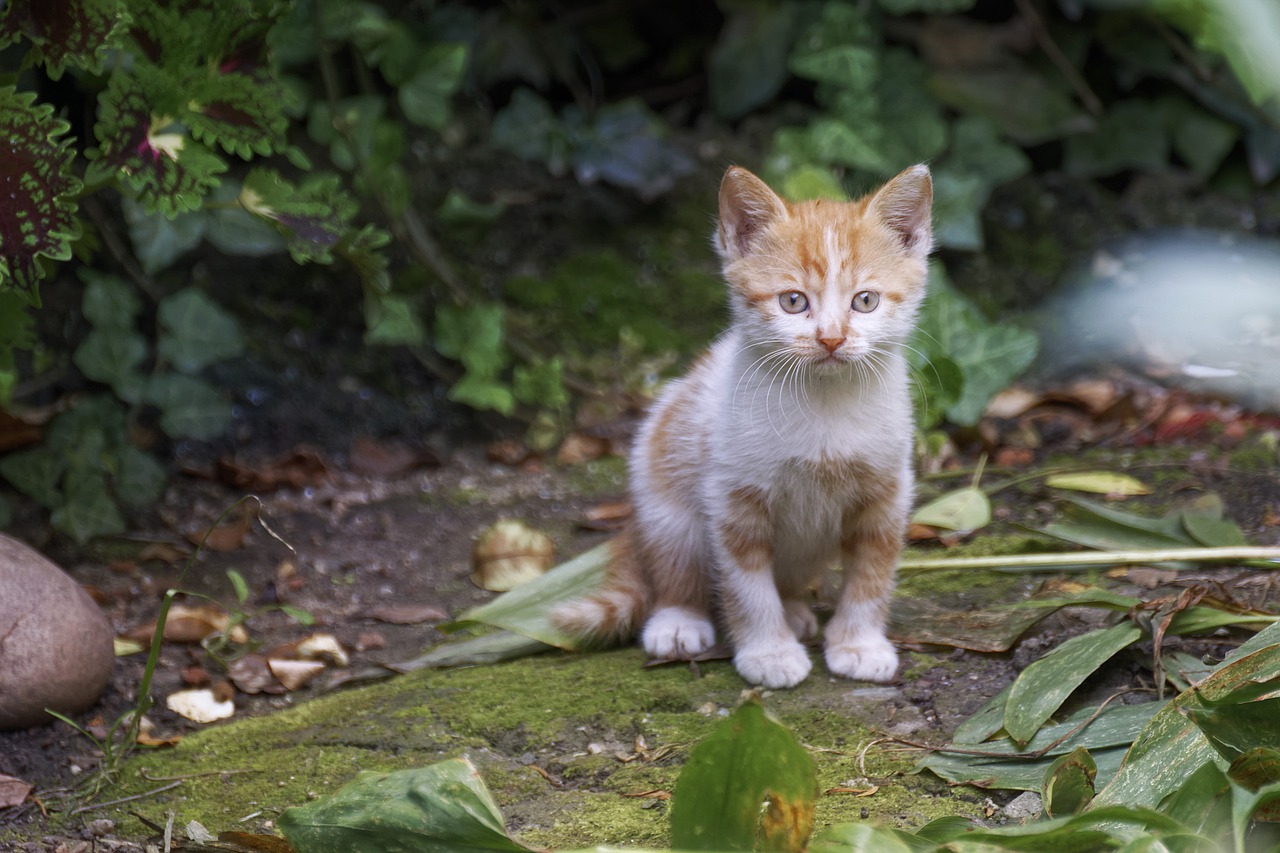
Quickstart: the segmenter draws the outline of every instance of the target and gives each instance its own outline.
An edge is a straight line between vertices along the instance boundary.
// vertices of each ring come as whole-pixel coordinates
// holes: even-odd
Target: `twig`
[[[1043,51],[1068,81],[1088,111],[1095,117],[1101,117],[1105,111],[1101,101],[1051,37],[1042,19],[1029,0],[1016,0],[1016,4],[1020,12],[1031,26],[1034,37]]]
[[[978,557],[905,559],[899,565],[900,570],[923,571],[991,568],[996,569],[1042,567],[1093,566],[1115,566],[1170,562],[1214,563],[1223,562],[1262,561],[1280,563],[1280,546],[1226,546],[1222,547],[1197,547],[1096,552],[1064,552]]]
[[[149,775],[146,768],[141,768],[139,774],[144,780],[153,782],[170,781],[183,781],[196,778],[215,776],[260,772],[260,770],[250,768],[215,770],[176,775],[156,776]]]
[[[147,792],[100,803],[81,806],[71,811],[70,815],[106,808],[121,804],[147,798],[182,785],[182,780],[178,780]]]
[[[154,301],[159,301],[160,294],[151,278],[142,270],[133,253],[126,248],[112,225],[108,220],[97,199],[87,195],[80,199],[80,206],[88,215],[100,235],[109,252],[130,278],[146,296]]]

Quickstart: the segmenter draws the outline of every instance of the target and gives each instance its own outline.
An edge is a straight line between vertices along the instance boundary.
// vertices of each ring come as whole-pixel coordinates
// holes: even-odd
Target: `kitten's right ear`
[[[737,260],[751,252],[761,234],[772,224],[788,216],[786,203],[760,179],[744,168],[732,166],[725,173],[719,192],[719,227],[717,235],[717,248],[722,258],[727,261]]]

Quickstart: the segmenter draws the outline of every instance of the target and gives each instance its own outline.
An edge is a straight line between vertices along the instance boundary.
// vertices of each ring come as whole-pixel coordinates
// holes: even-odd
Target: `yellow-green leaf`
[[[1108,495],[1132,496],[1150,494],[1150,488],[1140,481],[1125,474],[1103,471],[1091,471],[1059,474],[1047,478],[1046,484],[1054,488]]]

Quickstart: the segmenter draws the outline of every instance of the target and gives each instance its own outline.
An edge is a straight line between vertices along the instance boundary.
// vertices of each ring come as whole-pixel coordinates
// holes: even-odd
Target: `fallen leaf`
[[[185,561],[190,555],[190,550],[169,542],[152,542],[143,547],[136,556],[136,561],[143,562],[154,560],[163,562],[172,565]]]
[[[330,474],[328,464],[318,452],[309,448],[298,448],[279,458],[258,466],[246,465],[231,457],[225,457],[217,461],[214,478],[239,490],[257,492],[268,492],[283,488],[299,488],[318,485],[327,480]]]
[[[265,656],[251,653],[243,656],[231,663],[228,669],[228,676],[237,689],[246,694],[282,694],[286,692],[285,688],[272,673]]]
[[[145,731],[139,731],[135,739],[136,744],[143,746],[157,748],[175,746],[182,740],[182,735],[178,734],[174,734],[165,736],[157,736]]]
[[[206,689],[181,690],[166,697],[166,706],[174,713],[201,724],[229,718],[235,714],[235,703],[229,699],[220,701],[215,695],[214,690]]]
[[[23,803],[33,788],[31,784],[15,777],[0,774],[0,808],[15,807]]]
[[[148,644],[140,640],[129,637],[116,635],[113,641],[113,652],[116,657],[122,657],[143,652],[148,649]]]
[[[969,532],[985,527],[991,520],[991,505],[986,495],[981,489],[971,486],[949,492],[917,509],[910,519],[913,523],[946,530]]]
[[[221,552],[233,551],[241,547],[251,526],[255,514],[245,505],[240,511],[225,519],[219,524],[211,529],[204,527],[186,532],[186,537],[192,544],[210,551]]]
[[[506,592],[544,575],[554,562],[554,544],[549,536],[517,520],[500,520],[488,528],[474,544],[472,556],[473,571],[471,579],[478,587],[496,592]]]
[[[448,618],[448,614],[436,605],[421,603],[407,603],[385,605],[366,611],[365,616],[384,622],[394,624],[417,624],[428,622],[442,621]]]
[[[208,671],[199,666],[194,665],[182,668],[180,675],[183,682],[189,686],[197,687],[206,686],[212,683],[212,678]]]
[[[632,514],[631,502],[623,501],[599,504],[586,511],[581,526],[588,529],[607,531],[618,530]]]
[[[1120,473],[1104,471],[1090,471],[1059,474],[1048,477],[1045,482],[1049,487],[1114,496],[1126,496],[1145,495],[1150,493],[1150,488],[1136,478]]]
[[[1043,401],[1043,395],[1021,386],[1012,386],[994,395],[988,404],[985,413],[989,417],[1008,419],[1014,418]]]
[[[247,851],[261,851],[261,853],[295,853],[295,849],[286,839],[273,835],[253,834],[240,831],[222,831],[218,837],[218,841],[224,844],[233,844]]]
[[[662,800],[670,800],[672,795],[669,791],[658,789],[654,789],[646,791],[630,793],[623,793],[622,796],[630,798],[638,798]]]
[[[349,665],[349,656],[333,634],[317,633],[309,636],[298,643],[296,647],[296,658],[303,660],[328,662],[340,667],[345,667]]]
[[[369,631],[359,633],[355,647],[357,651],[362,652],[381,649],[385,648],[387,644],[385,637],[379,632],[375,631]]]
[[[196,607],[175,604],[170,607],[164,629],[164,639],[171,642],[188,643],[198,643],[215,634],[227,632],[231,621],[229,615],[217,605],[207,604]],[[127,632],[123,637],[148,645],[155,631],[155,621]],[[247,642],[248,636],[242,624],[230,629],[229,639],[237,643]]]
[[[430,465],[439,465],[441,461],[438,455],[428,450],[416,449],[402,442],[386,439],[380,440],[362,436],[353,439],[350,447],[349,462],[351,470],[358,474],[377,477],[393,477]]]
[[[271,673],[287,690],[292,691],[300,689],[325,670],[327,664],[318,660],[294,660],[267,658],[267,666]]]
[[[875,795],[879,789],[879,785],[874,785],[868,788],[861,788],[845,786],[839,786],[827,789],[823,793],[827,795],[838,794],[852,794],[860,798],[869,797]]]
[[[536,455],[527,445],[517,439],[505,439],[490,444],[486,449],[486,456],[491,461],[510,466],[517,466]]]
[[[608,439],[586,435],[582,433],[571,433],[562,443],[556,455],[556,462],[560,465],[574,465],[600,458],[608,454],[611,449],[611,443]]]

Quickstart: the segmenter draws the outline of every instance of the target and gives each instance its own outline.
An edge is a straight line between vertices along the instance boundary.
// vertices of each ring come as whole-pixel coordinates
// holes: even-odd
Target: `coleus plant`
[[[53,81],[69,72],[89,82],[82,88],[98,91],[92,139],[74,140],[71,124],[21,86],[26,77],[0,77],[0,132],[9,145],[0,167],[0,319],[0,400],[13,384],[12,350],[29,342],[24,306],[39,307],[39,283],[54,262],[68,260],[84,231],[77,215],[83,194],[113,188],[149,213],[170,217],[199,208],[230,168],[229,160],[282,154],[294,167],[307,168],[306,158],[287,142],[289,97],[271,61],[270,32],[291,6],[276,0],[10,0],[0,11],[0,48],[27,47],[23,66],[37,67]],[[358,206],[334,178],[316,175],[295,184],[273,168],[257,167],[246,179],[234,203],[280,231],[294,260],[329,263],[338,255],[351,261],[374,296],[387,290],[386,266],[376,254],[388,239],[373,227],[353,224]]]

